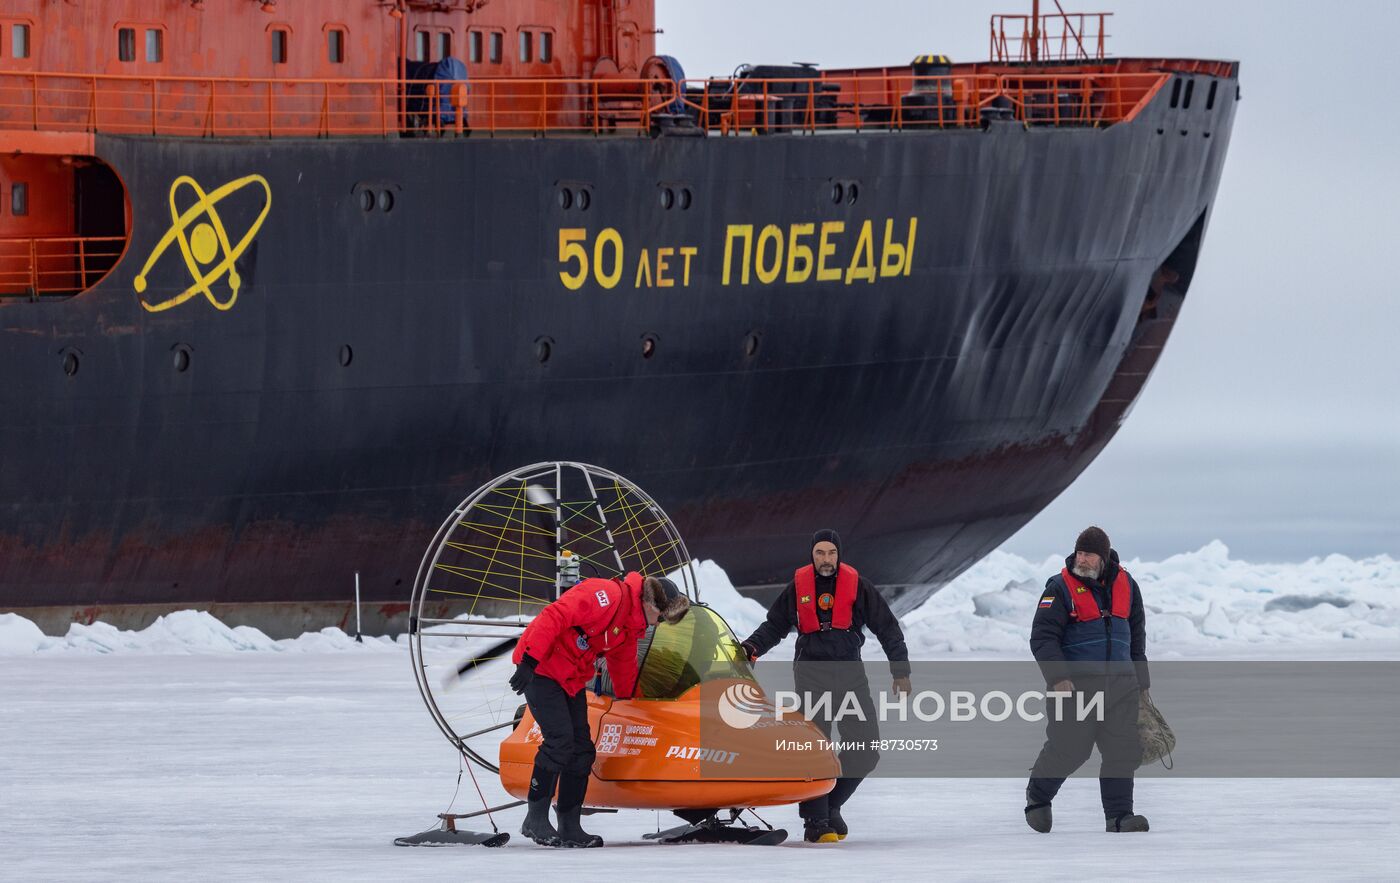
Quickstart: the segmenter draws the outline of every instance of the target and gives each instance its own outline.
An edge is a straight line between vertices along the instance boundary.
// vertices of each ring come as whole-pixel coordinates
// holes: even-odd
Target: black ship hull
[[[853,563],[879,584],[938,586],[998,545],[1058,495],[1109,441],[1148,376],[1188,287],[1228,147],[1235,100],[1189,110],[1169,107],[1164,90],[1135,119],[1103,129],[992,124],[986,131],[681,138],[221,141],[97,137],[96,154],[120,176],[130,199],[131,241],[124,259],[98,287],[71,300],[0,307],[0,608],[342,601],[359,570],[368,600],[404,601],[423,549],[443,515],[483,480],[524,463],[561,458],[596,463],[632,478],[668,510],[696,556],[717,559],[739,585],[786,581],[816,526],[840,529]],[[267,181],[267,216],[234,263],[241,286],[234,300],[227,275],[173,308],[149,311],[188,289],[194,272],[171,251],[136,282],[172,225],[172,181],[186,175],[208,190],[253,174]],[[832,260],[840,279],[762,282],[763,248],[747,285],[740,278],[742,240],[730,225],[776,226],[787,244],[795,225],[844,222]],[[590,275],[577,291],[562,282],[579,265],[562,249],[560,230],[581,230]],[[228,198],[221,219],[232,241],[255,220],[260,200]],[[908,268],[880,268],[888,220],[898,243],[915,242]],[[858,230],[873,221],[875,280],[864,279]],[[623,259],[596,243],[605,228],[616,229]],[[666,271],[654,266],[660,248],[675,248]],[[933,588],[902,596],[906,608]]]

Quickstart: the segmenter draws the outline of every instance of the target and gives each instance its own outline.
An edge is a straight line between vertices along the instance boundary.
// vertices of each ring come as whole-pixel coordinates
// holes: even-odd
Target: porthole
[[[560,209],[567,211],[573,209],[580,211],[586,211],[591,207],[592,197],[591,187],[587,185],[560,186],[557,195],[557,203]]]
[[[657,340],[656,335],[648,334],[643,336],[642,349],[642,357],[645,359],[650,359],[655,355],[657,346]]]
[[[679,206],[682,211],[687,211],[691,208],[693,201],[692,191],[688,188],[684,188],[680,191],[679,200]]]
[[[78,353],[70,350],[64,354],[62,363],[64,372],[67,376],[71,377],[76,375],[80,368],[80,357]]]
[[[751,358],[757,355],[759,351],[761,343],[761,335],[757,332],[750,332],[744,339],[744,350],[745,356]]]
[[[395,201],[392,191],[385,190],[380,192],[378,199],[378,206],[381,211],[387,213],[393,210]]]
[[[833,203],[838,205],[843,202],[845,195],[845,188],[841,182],[837,182],[832,185],[831,194],[831,199]]]
[[[340,348],[339,355],[339,362],[342,367],[347,367],[352,363],[354,356],[353,349],[349,344],[345,344]]]
[[[660,192],[660,202],[663,209],[668,211],[672,209],[676,202],[676,193],[670,188],[662,188]]]
[[[853,182],[847,186],[847,204],[855,204],[859,197],[859,187],[857,183]]]
[[[173,367],[177,373],[184,373],[189,369],[191,362],[191,350],[187,345],[181,344],[177,344],[173,349]]]
[[[547,363],[552,355],[553,340],[548,337],[539,337],[535,343],[535,357],[540,364]]]
[[[364,212],[369,212],[373,210],[375,206],[376,200],[374,191],[369,189],[363,189],[360,193],[360,206]]]

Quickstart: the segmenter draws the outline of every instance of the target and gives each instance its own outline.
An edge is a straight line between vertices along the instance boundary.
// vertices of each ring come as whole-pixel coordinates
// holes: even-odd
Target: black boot
[[[527,814],[521,829],[521,834],[541,845],[554,847],[559,845],[559,837],[556,829],[549,822],[549,809],[559,774],[555,772],[542,769],[537,761],[532,772],[528,800]]]
[[[604,841],[601,837],[586,833],[579,824],[588,782],[588,772],[580,774],[570,772],[560,776],[559,800],[556,809],[558,824],[559,845],[571,848],[584,848],[601,847]]]
[[[568,848],[590,848],[604,846],[604,841],[600,836],[589,834],[581,828],[580,822],[581,812],[581,807],[576,806],[571,809],[557,809],[559,837],[559,845]]]
[[[1115,815],[1106,815],[1106,832],[1149,832],[1148,820],[1143,816],[1129,812]]]
[[[828,825],[834,830],[837,835],[838,840],[844,840],[848,835],[848,829],[838,806],[830,806],[829,811]]]
[[[845,840],[848,834],[848,829],[841,814],[841,808],[859,787],[864,779],[857,777],[844,777],[839,779],[831,792],[827,794],[828,808],[827,815],[829,824],[836,832],[840,840]]]
[[[1029,805],[1025,809],[1025,818],[1028,825],[1034,830],[1040,833],[1050,833],[1052,826],[1052,815],[1051,804],[1047,803]]]
[[[804,819],[804,841],[811,843],[833,843],[838,842],[840,838],[836,831],[831,825],[829,819]]]
[[[834,806],[827,813],[826,823],[832,826],[832,830],[836,832],[836,840],[846,840],[846,835],[851,833],[846,826],[846,819],[841,819],[841,806]]]

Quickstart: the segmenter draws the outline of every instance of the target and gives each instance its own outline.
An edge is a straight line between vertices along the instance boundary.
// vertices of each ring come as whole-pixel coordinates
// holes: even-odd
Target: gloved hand
[[[539,662],[526,653],[518,665],[515,672],[510,679],[509,686],[516,694],[522,694],[535,677],[535,669]]]
[[[750,642],[746,641],[741,643],[741,646],[749,662],[757,661],[760,655],[755,645]]]

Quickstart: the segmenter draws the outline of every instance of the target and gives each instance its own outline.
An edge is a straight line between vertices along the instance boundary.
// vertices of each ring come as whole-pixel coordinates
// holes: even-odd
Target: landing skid
[[[644,834],[643,839],[669,844],[705,843],[762,846],[774,846],[783,843],[787,837],[787,830],[767,827],[748,826],[740,821],[741,810],[730,810],[728,820],[721,820],[716,813],[693,824],[685,824],[661,831]]]
[[[507,809],[520,805],[523,801],[466,814],[438,814],[442,822],[440,827],[409,836],[396,838],[393,845],[407,847],[429,847],[481,845],[487,847],[502,847],[510,840],[510,834],[505,832],[488,833],[458,830],[455,823],[457,819],[471,817]]]
[[[395,846],[422,846],[427,847],[480,845],[488,847],[499,847],[504,845],[510,840],[510,834],[505,832],[493,833],[463,831],[441,827],[409,836],[394,839]]]

